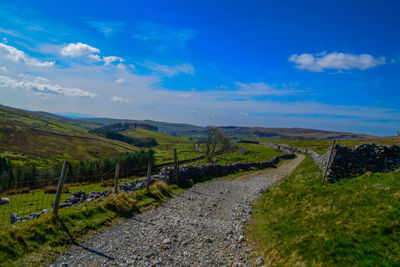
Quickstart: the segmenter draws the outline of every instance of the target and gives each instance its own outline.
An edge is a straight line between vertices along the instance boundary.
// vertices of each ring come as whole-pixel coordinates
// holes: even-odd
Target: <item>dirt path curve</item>
[[[249,250],[243,236],[243,227],[249,220],[251,216],[252,202],[271,185],[288,174],[305,158],[302,154],[294,159],[286,162],[276,169],[268,169],[234,179],[228,180],[217,180],[195,185],[189,190],[172,198],[164,204],[104,230],[96,234],[83,243],[81,247],[73,247],[63,256],[54,262],[52,266],[222,266],[251,266],[255,263],[248,258]]]

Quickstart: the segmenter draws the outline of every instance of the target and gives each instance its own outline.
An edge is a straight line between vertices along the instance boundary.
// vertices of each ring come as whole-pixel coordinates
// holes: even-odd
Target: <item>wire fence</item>
[[[54,202],[56,197],[57,186],[60,179],[61,168],[57,167],[51,172],[43,172],[39,174],[29,176],[22,174],[23,179],[18,178],[8,181],[0,175],[0,199],[0,227],[7,226],[25,220],[38,218],[43,214],[52,211]],[[114,187],[114,179],[116,167],[110,164],[105,172],[98,173],[98,169],[94,168],[92,174],[81,174],[79,171],[79,164],[70,165],[66,174],[64,184],[60,198],[60,203],[63,203],[73,193],[81,191],[86,193],[95,192],[103,192]],[[129,182],[140,177],[145,177],[147,170],[147,159],[139,165],[138,164],[121,166],[118,176],[119,176],[118,183]],[[153,173],[166,166],[174,165],[175,161],[164,163],[163,164],[153,165]],[[178,161],[176,158],[176,164],[182,164],[200,160],[205,157],[199,157]]]

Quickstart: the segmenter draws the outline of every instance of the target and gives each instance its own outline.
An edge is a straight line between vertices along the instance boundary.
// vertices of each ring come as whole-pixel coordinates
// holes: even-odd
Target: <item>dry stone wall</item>
[[[395,145],[387,146],[372,144],[364,144],[357,146],[353,149],[346,146],[341,146],[337,145],[335,148],[335,152],[333,162],[328,175],[329,180],[333,182],[345,178],[354,177],[366,173],[367,171],[376,172],[385,172],[398,170],[400,166],[400,145]]]
[[[376,172],[385,172],[397,170],[400,168],[400,145],[395,145],[387,146],[372,144],[364,144],[356,146],[354,149],[344,146],[337,145],[331,146],[325,154],[321,155],[315,151],[307,149],[292,147],[286,144],[274,143],[261,143],[283,151],[289,153],[307,153],[311,155],[315,163],[322,171],[327,173],[327,181],[331,182],[335,182],[345,178],[351,178],[366,173],[367,171]],[[332,157],[332,161],[330,165],[329,164],[330,157]]]

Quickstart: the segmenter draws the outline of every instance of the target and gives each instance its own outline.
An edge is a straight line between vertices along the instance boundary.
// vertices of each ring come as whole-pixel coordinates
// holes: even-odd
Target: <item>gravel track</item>
[[[278,168],[259,171],[250,175],[245,175],[235,179],[225,180],[217,180],[195,185],[187,191],[176,196],[159,206],[101,231],[95,234],[79,246],[73,246],[61,257],[56,260],[51,266],[224,266],[249,266],[258,265],[254,259],[249,258],[250,252],[244,237],[243,226],[251,219],[252,202],[258,198],[261,192],[265,191],[268,187],[291,172],[303,159],[304,155],[299,155],[294,159],[286,162]]]

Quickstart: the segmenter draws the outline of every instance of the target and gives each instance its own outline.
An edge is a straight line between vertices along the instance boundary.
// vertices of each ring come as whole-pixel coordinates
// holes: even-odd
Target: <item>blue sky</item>
[[[99,116],[181,122],[202,125],[225,125],[283,127],[299,127],[364,133],[376,135],[394,135],[400,128],[399,88],[400,76],[400,2],[395,1],[131,1],[21,1],[0,1],[0,104],[23,108],[61,113],[66,112],[84,113]]]

